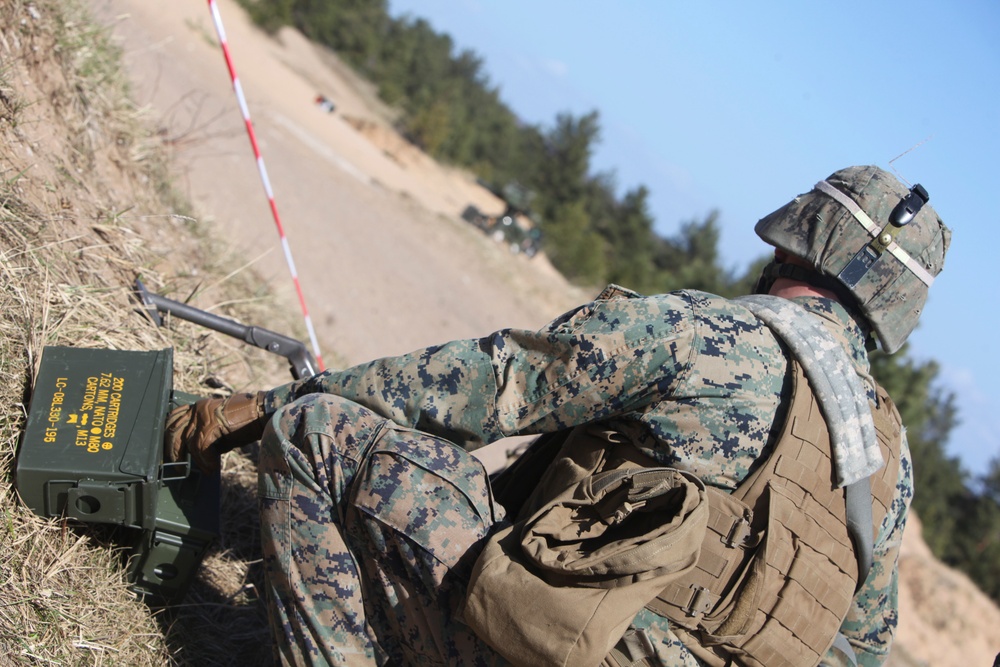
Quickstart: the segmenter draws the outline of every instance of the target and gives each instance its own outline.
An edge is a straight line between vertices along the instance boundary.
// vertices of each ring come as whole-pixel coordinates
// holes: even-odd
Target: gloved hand
[[[196,466],[204,472],[211,473],[219,470],[221,466],[221,454],[259,440],[262,434],[267,420],[264,410],[264,392],[234,394],[227,398],[209,398],[201,399],[192,404],[176,408],[167,416],[165,432],[165,453],[168,460],[179,461],[189,452]]]

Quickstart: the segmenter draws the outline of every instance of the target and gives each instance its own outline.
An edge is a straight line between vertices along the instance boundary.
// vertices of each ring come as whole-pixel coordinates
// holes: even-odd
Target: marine
[[[941,271],[951,236],[920,186],[908,188],[878,166],[842,169],[757,223],[756,233],[776,250],[757,287],[758,297],[730,300],[695,290],[644,297],[616,285],[536,331],[506,329],[324,373],[276,388],[197,402],[168,416],[167,456],[188,456],[204,470],[218,468],[221,453],[260,439],[259,496],[269,612],[279,658],[286,664],[387,665],[612,664],[616,665],[791,664],[881,664],[889,652],[895,627],[898,548],[913,490],[906,438],[890,399],[869,375],[868,349],[896,352],[916,325],[933,279]],[[514,435],[538,435],[535,446],[501,479],[491,478],[471,451]],[[787,469],[807,452],[791,440],[810,445],[816,473],[800,484],[833,507],[829,518],[809,504],[774,500],[789,494]],[[735,508],[737,521],[723,530],[732,558],[707,546],[724,508]],[[825,616],[820,635],[793,620],[801,610]],[[670,587],[693,591],[687,602],[671,603]],[[712,634],[739,621],[748,636]],[[805,569],[841,572],[832,581]],[[818,538],[808,526],[821,521],[826,532]],[[778,606],[761,596],[778,588]]]

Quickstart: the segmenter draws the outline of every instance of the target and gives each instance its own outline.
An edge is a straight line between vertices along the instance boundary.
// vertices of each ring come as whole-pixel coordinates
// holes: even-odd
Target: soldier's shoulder
[[[675,294],[682,295],[688,301],[698,317],[705,320],[720,319],[726,321],[736,321],[746,323],[759,324],[759,321],[747,307],[738,300],[734,300],[711,293],[697,290],[685,290]]]
[[[757,328],[761,323],[743,304],[712,293],[697,290],[687,289],[649,295],[643,295],[633,290],[614,284],[608,286],[600,293],[591,306],[617,312],[628,312],[636,316],[643,315],[647,317],[667,316],[669,320],[686,319],[694,319],[709,323],[720,323],[725,327],[727,323],[735,323],[741,328]]]

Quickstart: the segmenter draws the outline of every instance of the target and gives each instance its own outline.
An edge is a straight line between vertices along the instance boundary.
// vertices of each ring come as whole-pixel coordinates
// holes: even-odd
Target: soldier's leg
[[[454,618],[455,605],[461,600],[480,544],[502,511],[493,506],[484,469],[473,456],[445,441],[398,426],[353,403],[337,397],[317,394],[306,397],[278,412],[264,434],[259,465],[262,532],[272,626],[283,661],[298,664],[497,664],[501,661],[469,629]]]

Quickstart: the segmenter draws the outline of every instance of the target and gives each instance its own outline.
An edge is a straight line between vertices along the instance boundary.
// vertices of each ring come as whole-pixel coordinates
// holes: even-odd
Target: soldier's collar
[[[843,339],[853,360],[866,373],[869,369],[869,363],[866,345],[868,335],[863,328],[840,303],[832,299],[821,297],[801,296],[790,299],[819,318],[827,329],[839,339]]]

